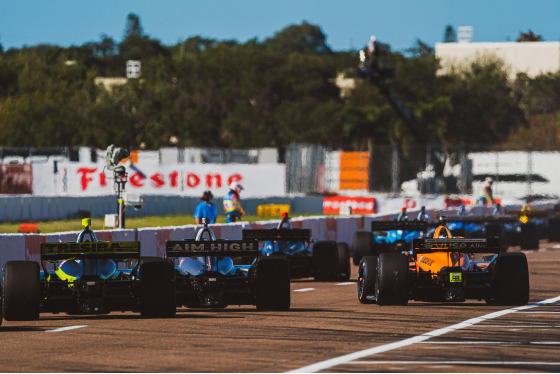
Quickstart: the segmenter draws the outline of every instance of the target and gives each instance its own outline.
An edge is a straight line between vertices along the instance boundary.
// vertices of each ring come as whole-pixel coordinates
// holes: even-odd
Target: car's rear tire
[[[350,252],[348,244],[343,242],[339,242],[341,243],[337,243],[338,257],[338,278],[341,280],[349,280],[351,275]]]
[[[374,254],[373,247],[373,233],[368,231],[358,231],[354,233],[352,248],[353,263],[357,266],[360,262],[362,257]]]
[[[539,238],[537,229],[537,225],[533,222],[528,222],[521,225],[521,249],[539,249]]]
[[[357,285],[358,299],[361,303],[366,304],[370,304],[375,303],[375,299],[377,275],[377,256],[363,256],[359,264]]]
[[[496,260],[495,269],[492,284],[494,297],[487,302],[494,305],[505,305],[509,306],[526,305],[529,300],[529,274],[527,260],[525,254],[520,252],[500,254]]]
[[[498,223],[486,224],[486,238],[498,237],[500,245],[500,253],[506,253],[508,248],[508,242],[507,237],[506,230],[503,224]]]
[[[313,248],[313,258],[314,280],[317,281],[337,281],[339,272],[339,250],[336,242],[332,241],[319,241],[314,243]]]
[[[2,299],[3,317],[8,321],[25,321],[36,320],[39,318],[40,298],[40,272],[39,263],[32,261],[7,261],[3,271],[2,294]]]
[[[145,258],[140,265],[139,275],[140,279],[140,308],[141,316],[147,318],[170,318],[175,316],[176,312],[175,284],[174,269],[173,264],[166,260],[159,258]]]
[[[289,310],[290,306],[290,275],[289,264],[286,259],[280,256],[271,256],[258,259],[256,266],[256,282],[255,286],[256,306],[258,310]]]
[[[549,242],[560,242],[560,217],[551,217],[548,221],[548,238]]]
[[[377,258],[376,300],[379,305],[407,305],[408,301],[409,285],[409,278],[408,259],[406,255],[398,253],[392,253],[381,253]]]

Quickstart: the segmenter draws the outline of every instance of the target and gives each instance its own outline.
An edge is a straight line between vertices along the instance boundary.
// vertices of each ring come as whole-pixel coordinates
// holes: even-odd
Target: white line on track
[[[528,329],[537,329],[560,328],[560,325],[537,325],[539,324],[531,325],[497,325],[487,324],[483,324],[479,327],[485,328],[489,327],[496,328],[507,328]]]
[[[560,295],[558,297],[542,301],[537,303],[499,311],[491,313],[478,317],[473,318],[462,322],[403,340],[351,353],[306,366],[290,371],[291,372],[315,372],[343,364],[366,357],[400,348],[425,341],[429,339],[472,326],[485,321],[500,317],[504,315],[537,307],[553,303],[560,301]]]
[[[59,332],[64,331],[81,328],[86,327],[88,326],[86,325],[75,325],[73,326],[69,326],[55,329],[49,330],[44,331],[46,332]]]
[[[425,341],[418,344],[451,345],[510,345],[560,345],[560,341],[556,341],[530,342],[518,342],[496,341]]]
[[[297,289],[292,292],[306,292],[315,290],[315,288],[304,288],[302,289]]]
[[[349,364],[364,364],[368,365],[377,364],[398,364],[427,365],[444,365],[448,366],[455,365],[513,365],[533,365],[560,366],[560,362],[543,362],[535,361],[537,362],[521,361],[354,361]]]
[[[336,286],[354,285],[356,285],[356,282],[345,282],[341,283],[337,283]]]

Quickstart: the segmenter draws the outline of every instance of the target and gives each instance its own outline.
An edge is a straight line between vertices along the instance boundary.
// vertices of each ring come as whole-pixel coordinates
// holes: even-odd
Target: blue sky
[[[445,26],[472,26],[474,30],[473,42],[514,41],[521,31],[532,30],[548,41],[560,41],[560,0],[379,0],[151,0],[0,0],[0,43],[5,49],[42,44],[51,44],[66,47],[100,40],[100,34],[106,34],[118,42],[122,40],[127,15],[132,12],[138,15],[145,33],[167,45],[172,45],[196,35],[220,40],[233,39],[241,43],[256,37],[260,42],[288,26],[305,21],[320,26],[327,38],[327,44],[335,50],[359,49],[365,46],[371,34],[375,34],[378,40],[391,45],[392,49],[401,51],[411,47],[417,38],[432,46],[442,41]]]

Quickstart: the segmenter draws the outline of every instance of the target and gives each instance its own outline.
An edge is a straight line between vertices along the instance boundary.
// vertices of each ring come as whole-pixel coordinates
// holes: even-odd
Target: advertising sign
[[[222,196],[226,195],[232,182],[239,182],[244,188],[242,197],[281,196],[285,194],[285,166],[281,164],[192,164],[158,165],[149,164],[144,166],[133,165],[127,166],[128,180],[126,187],[126,191],[142,194],[159,194],[195,196],[199,196],[206,190],[211,190],[215,196]],[[76,196],[109,195],[116,192],[113,173],[100,164],[64,163],[58,163],[57,173],[53,174],[52,168],[43,168],[37,169],[33,176],[34,194],[43,195],[63,195]]]
[[[348,196],[326,196],[323,201],[323,214],[340,214],[342,208],[343,210],[350,207],[352,214],[371,214],[376,213],[376,199],[373,197],[364,197],[360,196],[356,197]]]

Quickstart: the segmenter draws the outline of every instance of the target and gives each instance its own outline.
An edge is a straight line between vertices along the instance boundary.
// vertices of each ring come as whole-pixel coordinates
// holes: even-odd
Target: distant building
[[[509,71],[509,75],[511,79],[515,78],[516,74],[522,72],[533,78],[539,75],[549,73],[557,73],[560,69],[560,42],[460,42],[456,43],[436,43],[435,48],[435,56],[440,59],[442,68],[439,73],[444,74],[450,72],[452,67],[462,67],[467,66],[472,62],[477,59],[485,57],[497,57],[504,61],[506,67]]]
[[[126,84],[128,79],[136,79],[140,77],[141,71],[141,61],[133,60],[128,60],[126,66],[126,78],[120,77],[95,77],[95,85],[100,85],[104,87],[107,91],[111,91],[114,86],[118,86]]]

